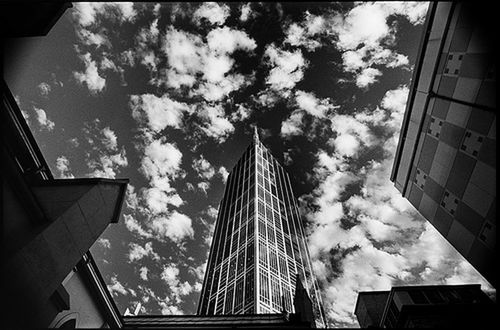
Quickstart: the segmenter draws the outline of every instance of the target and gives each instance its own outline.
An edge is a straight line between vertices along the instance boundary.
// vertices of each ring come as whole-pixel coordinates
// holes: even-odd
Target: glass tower
[[[256,129],[252,142],[229,174],[223,198],[219,205],[219,211],[198,308],[198,315],[280,313],[284,311],[294,313],[293,299],[295,291],[296,277],[299,276],[311,299],[317,325],[324,326],[325,322],[318,286],[312,271],[312,266],[296,201],[293,194],[288,174],[260,141]]]

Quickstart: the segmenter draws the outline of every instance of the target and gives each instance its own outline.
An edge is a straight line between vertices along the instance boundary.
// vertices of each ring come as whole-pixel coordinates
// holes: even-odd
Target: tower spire
[[[257,125],[254,126],[254,130],[253,139],[256,144],[257,143],[259,142],[259,137]]]

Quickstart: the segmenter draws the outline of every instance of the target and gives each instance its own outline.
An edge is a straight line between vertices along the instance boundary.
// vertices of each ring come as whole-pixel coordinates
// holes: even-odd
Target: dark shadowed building
[[[0,82],[1,98],[0,120],[1,124],[2,194],[2,295],[4,299],[2,324],[8,328],[35,327],[39,328],[54,327],[72,328],[77,327],[121,327],[121,318],[89,252],[90,248],[110,223],[116,223],[119,219],[128,179],[115,180],[94,178],[78,179],[54,179],[17,104],[4,79]],[[3,37],[44,36],[69,5],[61,2],[26,4],[10,3],[0,5]],[[17,46],[22,46],[24,39],[12,40]],[[6,67],[11,63],[2,63]]]
[[[433,2],[430,6],[415,67],[391,177],[396,187],[414,206],[492,285],[496,285],[496,79],[496,50],[493,40],[493,23],[496,19],[492,6],[479,6],[470,2]]]
[[[238,161],[229,175],[223,199],[221,201],[198,310],[198,315],[249,314],[282,313],[280,312],[294,313],[298,312],[312,320],[316,319],[318,325],[324,325],[325,321],[318,286],[314,276],[300,216],[288,175],[266,147],[260,141],[256,130],[253,141]],[[302,311],[298,311],[292,300],[294,296],[301,298],[300,306],[305,306]]]
[[[355,312],[361,328],[464,328],[480,328],[493,325],[495,320],[494,313],[495,304],[490,299],[480,288],[479,285],[447,285],[425,286],[412,286],[394,287],[389,291],[360,292],[356,303]]]

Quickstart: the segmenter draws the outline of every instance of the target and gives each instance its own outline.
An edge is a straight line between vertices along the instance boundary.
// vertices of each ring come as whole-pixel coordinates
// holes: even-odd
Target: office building
[[[496,285],[496,107],[496,63],[493,21],[492,7],[466,2],[431,2],[416,62],[391,177],[396,187],[402,194],[492,285]]]
[[[493,324],[495,303],[480,289],[480,284],[475,285],[446,285],[424,286],[410,286],[394,287],[389,291],[360,292],[356,304],[355,313],[361,328],[475,328],[489,327]]]
[[[219,206],[219,211],[198,310],[198,315],[245,314],[259,314],[288,312],[296,313],[293,301],[298,280],[303,284],[311,303],[317,325],[325,325],[321,299],[312,268],[298,207],[292,191],[289,176],[267,148],[261,143],[255,129],[253,140],[229,174],[223,198]]]

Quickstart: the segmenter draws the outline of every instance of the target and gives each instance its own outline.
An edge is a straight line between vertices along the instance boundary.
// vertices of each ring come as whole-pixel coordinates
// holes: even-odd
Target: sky
[[[195,314],[220,201],[229,172],[250,143],[254,125],[258,126],[261,140],[288,171],[303,216],[309,247],[330,327],[359,327],[354,312],[358,291],[387,290],[396,285],[480,283],[485,291],[495,297],[495,290],[414,208],[395,188],[389,179],[428,3],[421,2],[297,3],[75,3],[60,19],[45,38],[27,38],[24,45],[5,58],[15,64],[5,67],[5,77],[55,178],[98,177],[130,179],[120,222],[110,226],[90,249],[121,313],[141,303],[140,314]]]

